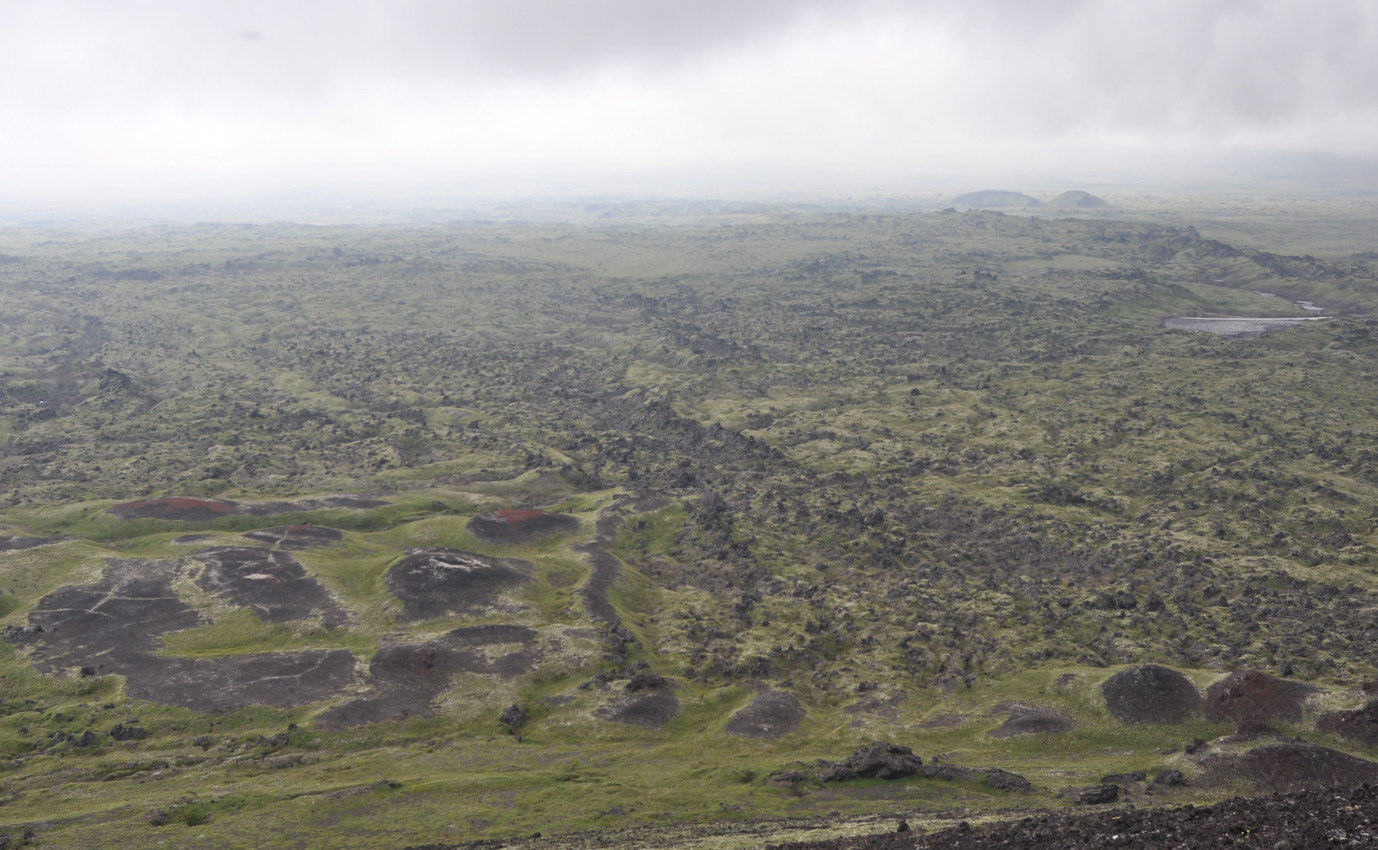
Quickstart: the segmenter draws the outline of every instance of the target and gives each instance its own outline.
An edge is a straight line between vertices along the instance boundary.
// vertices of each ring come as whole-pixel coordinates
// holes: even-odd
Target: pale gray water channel
[[[1237,317],[1212,318],[1202,317],[1173,317],[1163,320],[1167,329],[1197,332],[1207,332],[1225,336],[1253,336],[1307,322],[1324,320],[1331,317],[1319,316],[1269,318]],[[1296,303],[1305,310],[1316,313],[1323,312],[1325,308],[1317,305],[1310,301],[1297,301]],[[1257,294],[1272,297],[1281,297],[1272,293],[1258,292]]]

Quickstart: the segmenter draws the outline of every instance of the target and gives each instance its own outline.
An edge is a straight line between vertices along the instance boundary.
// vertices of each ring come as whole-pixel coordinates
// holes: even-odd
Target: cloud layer
[[[156,196],[314,185],[481,184],[554,177],[592,187],[610,175],[777,174],[796,169],[864,181],[919,175],[1127,173],[1251,152],[1370,157],[1378,148],[1378,0],[1043,0],[751,0],[580,0],[331,0],[184,2],[177,0],[11,0],[0,37],[0,155],[24,166],[9,184],[10,197],[121,194]]]

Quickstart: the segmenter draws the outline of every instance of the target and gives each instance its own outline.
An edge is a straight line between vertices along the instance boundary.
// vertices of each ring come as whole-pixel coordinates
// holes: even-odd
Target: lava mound
[[[146,518],[187,521],[206,521],[236,513],[240,506],[235,502],[194,497],[164,497],[127,502],[111,507],[108,512],[125,519]]]
[[[576,517],[537,510],[523,509],[501,509],[475,516],[468,524],[468,529],[476,538],[489,543],[512,543],[525,542],[577,529],[580,523]]]
[[[413,620],[427,619],[455,614],[478,613],[491,606],[503,591],[529,580],[531,569],[529,564],[514,559],[488,557],[457,550],[435,548],[411,550],[387,572],[386,581],[388,588],[404,605],[406,618]]]
[[[1203,711],[1203,703],[1200,693],[1187,677],[1172,669],[1156,665],[1139,665],[1117,673],[1102,684],[1102,693],[1109,711],[1120,722],[1133,724],[1154,723],[1180,723],[1199,718]]]
[[[1317,724],[1319,728],[1360,742],[1369,746],[1378,746],[1378,699],[1370,702],[1359,710],[1330,712],[1321,716]]]
[[[343,532],[336,529],[321,526],[305,525],[290,525],[252,531],[242,535],[247,539],[287,549],[303,549],[329,546],[343,539]]]
[[[1238,672],[1210,685],[1206,697],[1206,712],[1208,719],[1215,721],[1230,720],[1245,726],[1273,721],[1298,722],[1302,719],[1306,700],[1312,695],[1319,692],[1318,688],[1307,684],[1279,679],[1260,672]]]
[[[795,731],[805,717],[805,713],[797,698],[790,694],[766,689],[757,694],[749,705],[735,713],[729,721],[725,730],[730,735],[755,738],[777,738]]]
[[[1242,781],[1270,791],[1281,791],[1378,782],[1378,763],[1318,745],[1297,741],[1258,746],[1241,754],[1212,756],[1202,760],[1207,784],[1224,784]]]

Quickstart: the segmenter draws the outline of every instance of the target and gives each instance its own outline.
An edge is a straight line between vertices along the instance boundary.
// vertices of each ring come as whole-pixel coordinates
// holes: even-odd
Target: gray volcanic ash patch
[[[162,634],[204,625],[204,618],[178,598],[171,584],[181,563],[174,561],[111,560],[106,563],[101,580],[92,585],[63,587],[44,597],[29,616],[30,624],[43,630],[33,657],[37,668],[52,674],[73,667],[89,667],[106,672],[125,672],[132,662],[156,651]]]
[[[28,537],[0,535],[0,552],[7,551],[17,551],[60,542],[65,538],[57,537]]]
[[[323,713],[319,719],[323,725],[340,728],[393,719],[434,715],[433,701],[447,690],[456,674],[469,673],[510,678],[531,671],[541,655],[535,644],[537,633],[528,627],[516,625],[488,625],[456,629],[435,640],[417,644],[393,644],[383,646],[373,659],[369,669],[370,693],[346,702]],[[508,646],[512,650],[490,658],[477,650]]]
[[[416,620],[466,613],[477,613],[492,605],[503,591],[529,581],[532,565],[514,559],[489,557],[451,549],[414,549],[388,571],[386,581],[388,589],[404,604],[407,619]]]
[[[183,561],[112,560],[107,563],[100,581],[90,585],[64,587],[44,597],[29,618],[34,629],[24,631],[23,642],[34,646],[33,661],[39,670],[51,674],[77,667],[99,674],[118,674],[126,677],[126,693],[132,697],[204,711],[231,709],[254,704],[290,706],[319,700],[340,690],[351,681],[355,661],[349,650],[259,653],[211,658],[184,659],[157,655],[162,635],[207,624],[204,618],[175,595],[173,583]]]
[[[266,622],[283,622],[320,616],[327,627],[333,628],[348,619],[345,611],[313,577],[286,551],[246,547],[220,547],[198,553],[195,557],[205,565],[195,582],[206,591],[223,597],[235,604],[250,608]]]
[[[343,540],[343,532],[332,528],[310,525],[290,525],[247,532],[243,536],[249,540],[287,549],[301,549],[326,547]]]
[[[805,713],[797,698],[787,693],[766,689],[758,693],[749,705],[736,712],[729,721],[725,730],[730,735],[757,738],[774,738],[783,736],[796,730],[804,719]]]
[[[290,707],[317,701],[332,696],[351,682],[356,661],[351,651],[338,649],[261,653],[200,659],[156,657],[144,657],[128,673],[126,692],[129,696],[163,704],[177,705],[201,712],[232,710],[252,705]]]

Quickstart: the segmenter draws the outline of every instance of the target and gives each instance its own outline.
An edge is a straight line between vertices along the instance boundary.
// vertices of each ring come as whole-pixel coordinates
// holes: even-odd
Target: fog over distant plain
[[[0,202],[164,199],[322,187],[361,192],[425,186],[494,191],[562,186],[581,192],[702,181],[705,186],[819,183],[864,185],[965,179],[1125,181],[1168,176],[1279,156],[1330,162],[1378,157],[1378,0],[575,0],[43,0],[0,0],[7,24],[0,32],[0,151],[9,164]]]

